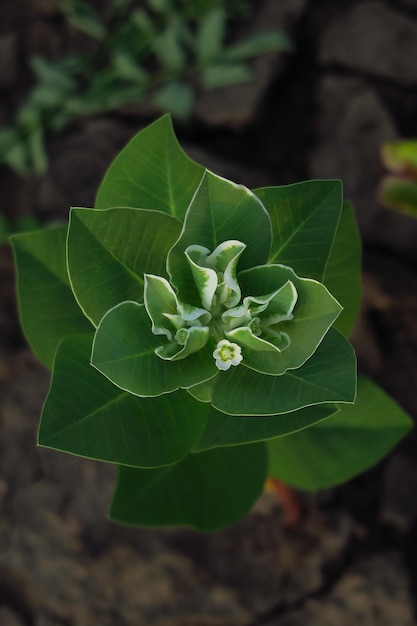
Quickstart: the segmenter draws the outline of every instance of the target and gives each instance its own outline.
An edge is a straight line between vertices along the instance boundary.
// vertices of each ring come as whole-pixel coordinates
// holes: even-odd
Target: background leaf
[[[312,357],[302,366],[297,369],[288,371],[280,376],[270,376],[258,373],[242,366],[231,368],[217,376],[212,389],[212,405],[220,411],[234,415],[273,415],[286,413],[317,404],[340,402],[353,402],[356,394],[356,361],[353,349],[344,336],[334,329],[330,329]]]
[[[261,200],[267,209],[271,218],[273,233],[273,243],[269,259],[269,263],[280,263],[292,267],[298,275],[322,281],[328,257],[332,246],[342,207],[342,187],[339,180],[313,180],[286,186],[259,188],[253,191]]]
[[[209,343],[206,347],[182,360],[176,361],[165,360],[154,354],[155,348],[167,341],[163,335],[154,335],[151,330],[151,322],[144,306],[133,302],[124,302],[109,311],[103,318],[96,331],[91,359],[94,366],[120,388],[140,396],[156,396],[176,390],[180,387],[188,387],[213,377],[218,371],[212,356],[213,346]]]
[[[164,116],[136,135],[119,154],[110,166],[99,188],[96,199],[96,208],[101,209],[120,206],[150,209],[165,212],[182,221],[185,213],[204,172],[204,168],[194,162],[184,153],[175,136],[170,116]]]
[[[211,65],[203,70],[201,76],[201,81],[205,89],[215,89],[223,87],[226,87],[247,82],[253,79],[253,73],[249,67],[243,64],[236,64]]]
[[[170,112],[175,118],[182,120],[188,119],[193,109],[194,103],[194,92],[191,86],[184,82],[174,81],[163,86],[156,91],[152,99],[159,109]]]
[[[344,202],[342,211],[335,238],[330,253],[323,277],[323,282],[332,294],[344,308],[334,323],[334,327],[347,336],[349,336],[360,310],[361,302],[361,239],[353,208],[349,202]]]
[[[68,266],[72,287],[79,304],[89,319],[96,325],[108,310],[123,301],[132,300],[143,302],[144,273],[152,273],[166,277],[166,258],[168,251],[180,234],[182,224],[172,217],[160,212],[126,208],[117,208],[101,211],[79,208],[71,209],[68,237]]]
[[[119,478],[110,513],[111,519],[129,524],[145,526],[161,526],[184,525],[203,532],[216,531],[231,525],[236,522],[248,511],[262,491],[266,476],[267,461],[264,443],[253,445],[216,449],[196,454],[191,454],[177,464],[157,470],[143,470],[121,467],[119,471]]]
[[[211,408],[205,428],[200,438],[193,448],[194,451],[200,451],[222,446],[230,446],[262,441],[296,432],[308,427],[334,414],[340,409],[335,405],[323,404],[309,407],[281,415],[246,417],[228,415]]]
[[[369,468],[385,456],[411,428],[412,422],[403,410],[378,387],[365,377],[360,377],[358,381],[358,392],[356,404],[342,406],[340,412],[308,429],[281,439],[275,439],[268,442],[269,458],[269,475],[295,487],[312,491],[330,487],[346,481]]]
[[[70,288],[66,265],[65,243],[67,227],[57,227],[36,232],[13,235],[12,240],[15,253],[17,269],[17,284],[21,324],[28,342],[36,355],[47,367],[51,369],[56,348],[63,337],[81,333],[91,333],[93,329],[79,307]]]
[[[291,42],[287,35],[284,31],[276,30],[257,33],[247,38],[242,41],[228,47],[223,54],[226,60],[238,61],[245,60],[270,52],[279,51],[290,51],[292,48]]]
[[[226,23],[227,17],[224,7],[214,7],[202,16],[197,34],[196,43],[196,52],[199,63],[203,65],[214,60],[222,53],[223,43],[225,35]]]
[[[209,407],[197,401],[184,391],[155,398],[139,398],[120,390],[90,365],[92,335],[67,338],[59,346],[54,365],[52,382],[42,415],[39,433],[39,443],[44,446],[90,458],[137,467],[157,467],[177,461],[185,455],[198,438],[205,424]]]

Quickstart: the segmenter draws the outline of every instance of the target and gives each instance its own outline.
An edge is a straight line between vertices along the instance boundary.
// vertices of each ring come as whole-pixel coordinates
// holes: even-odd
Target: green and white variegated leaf
[[[227,307],[232,307],[239,303],[241,295],[240,288],[236,276],[237,264],[240,256],[247,246],[241,242],[232,240],[221,243],[211,254],[209,249],[202,246],[190,246],[185,250],[185,255],[190,265],[196,286],[203,306],[210,310],[213,304],[213,298],[217,288],[217,301]]]
[[[114,208],[100,211],[82,208],[72,208],[70,218],[67,243],[67,254],[68,270],[72,288],[78,302],[86,315],[96,326],[106,311],[121,302],[127,300],[143,302],[144,280],[144,273],[151,273],[166,276],[165,262],[167,253],[179,235],[182,223],[163,212],[128,208]]]
[[[153,123],[136,135],[118,155],[110,166],[98,190],[95,207],[101,209],[121,206],[148,209],[164,212],[182,221],[196,189],[204,173],[204,168],[193,161],[184,153],[174,133],[170,116],[166,115]]]
[[[258,441],[264,441],[278,437],[284,437],[292,433],[302,431],[338,412],[338,407],[334,404],[319,404],[294,411],[288,414],[264,416],[238,416],[224,414],[211,407],[205,428],[199,440],[193,447],[193,451],[200,451],[219,447],[240,445]],[[195,397],[193,388],[186,391]]]
[[[361,238],[353,207],[349,202],[344,202],[342,211],[335,238],[330,253],[322,281],[344,308],[334,326],[348,337],[360,311],[361,299],[361,282],[362,278],[361,257]]]
[[[332,403],[354,403],[356,392],[356,358],[352,347],[344,336],[334,329],[330,329],[312,356],[300,367],[279,376],[265,375],[241,365],[220,373],[214,380],[211,390],[211,403],[219,411],[237,416],[268,415],[277,415],[291,412],[309,406]]]
[[[69,281],[66,264],[65,244],[67,228],[60,226],[36,232],[18,234],[12,237],[17,267],[17,284],[20,318],[26,338],[37,357],[51,370],[55,353],[61,340],[66,336],[93,332],[93,327],[83,314],[74,297]]]
[[[298,488],[314,491],[331,487],[346,481],[375,464],[387,454],[404,436],[412,426],[412,421],[404,411],[376,385],[361,375],[358,381],[358,395],[354,405],[343,405],[335,415],[316,424],[311,428],[296,433],[282,439],[274,439],[268,442],[269,456],[269,474],[274,477]]]
[[[271,219],[273,232],[273,242],[268,262],[291,266],[298,275],[322,281],[324,273],[338,224],[342,207],[342,186],[340,180],[312,180],[285,186],[260,188],[254,191],[267,209]]]
[[[238,521],[251,507],[262,492],[266,477],[267,463],[266,446],[262,443],[216,449],[188,455],[181,461],[168,467],[152,470],[144,470],[126,467],[120,467],[118,482],[110,513],[112,519],[125,523],[144,526],[168,526],[175,525],[188,526],[200,532],[211,532],[228,526]]]
[[[152,334],[166,336],[169,342],[157,347],[155,353],[160,357],[167,360],[175,360],[182,359],[204,347],[209,339],[209,328],[202,325],[210,320],[210,314],[203,309],[185,306],[178,302],[176,295],[168,281],[162,277],[150,275],[145,275],[145,287],[144,294],[146,310],[152,322]],[[186,324],[192,325],[190,328],[185,328]]]
[[[252,349],[248,346],[242,350],[243,358],[242,365],[266,374],[279,375],[290,369],[297,369],[310,358],[341,311],[341,307],[324,285],[314,280],[298,277],[291,268],[279,265],[267,265],[243,271],[238,276],[243,296],[254,299],[266,293],[273,293],[280,285],[285,286],[290,282],[297,292],[297,301],[291,286],[286,294],[288,307],[286,314],[287,319],[280,319],[283,309],[279,300],[271,299],[271,312],[269,316],[269,307],[259,314],[261,322],[264,314],[268,325],[261,337],[279,347],[274,351],[261,351]],[[230,333],[238,343],[240,334]],[[281,351],[279,341],[281,332],[283,342]],[[274,334],[276,333],[276,345]]]
[[[185,216],[183,228],[179,239],[169,252],[167,266],[171,283],[175,288],[181,301],[200,306],[201,302],[199,292],[194,283],[192,270],[185,256],[185,252],[189,246],[201,246],[213,253],[219,245],[232,240],[238,241],[246,245],[239,259],[239,270],[266,263],[271,243],[271,223],[267,212],[258,198],[246,187],[238,185],[207,171],[204,176],[194,196]]]
[[[280,352],[290,345],[290,338],[286,333],[272,327],[276,324],[293,318],[293,312],[298,296],[294,283],[288,280],[283,286],[267,296],[255,298],[251,296],[244,297],[243,307],[237,307],[237,313],[242,308],[258,315],[253,317],[248,326],[239,326],[225,333],[227,337],[242,346],[251,350],[259,351]],[[234,326],[239,319],[237,315],[233,320],[233,309],[225,312],[222,317],[225,322],[230,319]],[[245,324],[245,315],[241,315]]]
[[[161,336],[152,333],[151,322],[144,306],[134,302],[124,302],[110,310],[103,318],[97,328],[94,340],[91,360],[93,365],[117,386],[135,395],[147,397],[168,393],[180,388],[187,388],[212,378],[218,372],[212,354],[214,347],[211,341],[202,349],[181,360],[165,360],[156,355],[155,350],[161,345]]]
[[[185,251],[185,255],[191,269],[193,279],[198,291],[202,305],[205,309],[210,310],[213,303],[213,298],[218,285],[218,279],[216,271],[208,267],[201,266],[199,263],[202,257],[206,256],[210,253],[209,249],[202,246],[189,246]]]
[[[175,335],[175,341],[167,345],[159,346],[154,352],[160,357],[167,360],[176,360],[183,359],[205,347],[209,340],[210,336],[208,327],[198,327],[194,327],[186,328],[182,328],[177,331]]]
[[[92,336],[76,336],[65,338],[60,344],[55,359],[51,386],[43,409],[39,433],[39,445],[94,459],[136,467],[148,468],[169,465],[184,457],[199,437],[205,424],[209,407],[193,398],[184,391],[152,398],[139,398],[117,387],[90,365]]]

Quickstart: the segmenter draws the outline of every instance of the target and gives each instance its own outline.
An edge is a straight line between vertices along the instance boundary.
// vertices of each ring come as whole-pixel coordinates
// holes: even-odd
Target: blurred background
[[[253,626],[409,626],[417,624],[417,438],[414,431],[384,462],[349,484],[317,494],[292,493],[291,502],[266,492],[249,516],[234,528],[208,537],[182,529],[155,531],[128,529],[105,520],[114,479],[114,468],[36,447],[37,422],[50,377],[27,349],[17,321],[12,255],[6,239],[9,234],[66,220],[70,206],[93,206],[96,188],[113,157],[136,132],[165,112],[171,112],[180,142],[191,156],[215,172],[251,187],[288,184],[311,178],[341,178],[347,199],[353,200],[364,242],[362,314],[352,337],[362,369],[416,419],[417,415],[417,219],[389,208],[386,181],[389,167],[399,181],[415,185],[417,157],[382,158],[384,144],[417,137],[417,0],[216,0],[1,0],[0,7],[0,360],[0,626]]]

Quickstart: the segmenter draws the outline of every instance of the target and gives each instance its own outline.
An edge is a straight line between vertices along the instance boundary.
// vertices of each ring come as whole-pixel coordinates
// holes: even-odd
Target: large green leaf
[[[183,228],[180,238],[170,251],[168,258],[168,269],[172,283],[178,290],[179,298],[188,303],[196,305],[201,304],[194,282],[191,268],[185,257],[185,251],[188,246],[202,246],[212,252],[221,244],[230,240],[237,240],[247,245],[239,259],[239,270],[247,269],[266,262],[271,242],[271,223],[267,212],[256,196],[244,186],[238,185],[207,171],[202,180],[186,214]]]
[[[157,470],[143,470],[121,467],[118,483],[110,513],[111,518],[117,521],[142,526],[159,526],[184,525],[203,532],[211,532],[231,525],[239,520],[250,508],[262,491],[266,476],[267,461],[265,447],[263,443],[244,446],[216,449],[196,454],[191,454],[177,464]]]
[[[353,208],[349,202],[345,202],[333,244],[324,273],[323,282],[338,301],[343,306],[343,310],[333,326],[348,337],[359,313],[361,302],[361,239]]]
[[[244,417],[228,415],[211,408],[206,426],[199,440],[192,450],[200,451],[218,447],[237,445],[262,441],[300,431],[334,414],[339,410],[336,405],[328,404],[324,404],[307,407],[287,414],[272,416],[248,416]]]
[[[149,209],[165,212],[182,221],[183,217],[204,172],[204,168],[194,162],[184,153],[175,136],[170,116],[164,116],[137,134],[119,154],[110,166],[98,191],[95,206],[100,209],[122,206]]]
[[[269,259],[269,263],[279,263],[292,267],[297,274],[321,281],[334,238],[339,219],[342,206],[342,187],[339,180],[314,180],[280,187],[269,187],[256,189],[254,193],[259,197],[270,214],[273,231],[273,243]]]
[[[220,411],[233,415],[275,415],[287,413],[309,406],[317,404],[354,402],[356,392],[356,361],[353,349],[344,336],[334,329],[330,329],[312,357],[300,368],[288,371],[280,376],[272,376],[261,374],[240,365],[218,375],[212,388],[212,405]]]
[[[351,406],[342,406],[340,412],[308,429],[280,439],[276,439],[268,441],[269,457],[269,474],[274,477],[296,487],[312,491],[329,487],[346,481],[372,466],[390,451],[411,428],[412,422],[400,407],[379,388],[365,377],[360,377],[358,381],[358,393],[356,403]]]
[[[65,243],[66,237],[66,227],[57,227],[36,232],[15,235],[11,238],[14,246],[17,269],[17,282],[21,323],[26,337],[34,353],[48,368],[52,367],[55,351],[62,338],[68,335],[91,332],[92,328],[79,307],[70,288],[66,265]]]
[[[115,384],[122,389],[139,396],[155,396],[173,391],[182,387],[186,388],[204,381],[214,376],[218,371],[212,356],[213,346],[209,344],[201,350],[179,361],[164,360],[155,354],[155,349],[167,341],[166,337],[151,333],[151,322],[144,306],[134,302],[124,302],[110,310],[103,318],[96,331],[92,353],[92,364]]]
[[[63,340],[57,351],[50,390],[43,410],[39,433],[39,443],[44,446],[95,459],[137,467],[156,467],[170,464],[182,458],[198,438],[205,424],[209,407],[193,398],[185,391],[153,398],[139,398],[119,389],[89,364],[92,336],[73,336]]]
[[[290,281],[295,286],[298,296],[293,313],[293,319],[279,322],[276,326],[277,330],[287,334],[290,340],[289,346],[280,352],[271,352],[242,349],[244,365],[262,373],[278,375],[283,374],[286,370],[300,367],[314,352],[324,336],[341,311],[341,306],[321,283],[311,279],[300,279],[291,268],[275,264],[255,268],[239,273],[238,278],[242,291],[242,296],[259,296],[270,293]],[[260,313],[261,320],[263,314],[268,315],[268,308],[264,313]]]
[[[68,269],[73,290],[80,305],[89,319],[96,325],[108,310],[123,301],[132,300],[143,302],[144,273],[153,273],[166,276],[165,266],[167,253],[180,234],[181,222],[161,212],[129,208],[116,208],[100,211],[74,207],[71,211],[68,235]]]

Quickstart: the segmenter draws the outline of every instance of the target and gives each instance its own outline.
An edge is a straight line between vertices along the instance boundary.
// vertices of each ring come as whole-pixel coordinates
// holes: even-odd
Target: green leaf
[[[157,90],[152,99],[159,109],[165,112],[170,112],[174,118],[181,120],[187,120],[190,116],[192,112],[194,104],[194,92],[191,86],[183,82],[175,81],[176,82],[171,82]]]
[[[227,87],[251,81],[253,78],[253,73],[250,68],[242,64],[219,64],[210,66],[204,69],[201,74],[201,80],[203,87],[209,90],[223,87]]]
[[[215,6],[202,17],[197,34],[196,45],[197,58],[200,64],[203,65],[217,58],[222,52],[226,26],[226,21],[227,17],[224,8]]]
[[[92,327],[82,313],[76,302],[70,287],[66,268],[65,247],[66,227],[57,227],[37,232],[14,235],[11,239],[14,246],[18,276],[17,277],[20,317],[25,335],[34,353],[47,367],[51,369],[56,349],[62,338],[68,335],[92,332]]]
[[[212,405],[222,412],[237,416],[272,415],[288,413],[311,405],[333,403],[349,403],[354,402],[356,391],[356,363],[354,351],[344,336],[331,328],[312,357],[302,366],[297,369],[288,371],[280,376],[270,376],[258,373],[241,365],[220,373],[216,378],[212,390]]]
[[[110,310],[103,318],[97,329],[94,341],[92,355],[92,364],[120,388],[142,397],[155,396],[191,386],[212,378],[218,372],[212,355],[213,347],[211,343],[197,353],[192,354],[185,359],[177,361],[164,360],[155,354],[155,349],[166,343],[164,338],[151,332],[151,323],[144,306],[133,302],[124,302]]]
[[[153,39],[152,43],[153,51],[162,66],[173,73],[178,73],[184,70],[187,61],[185,53],[182,46],[181,37],[181,30],[180,25],[177,20],[171,18],[175,17],[172,15],[167,27],[163,32]]]
[[[90,365],[92,336],[75,336],[63,340],[57,351],[50,390],[43,410],[39,433],[39,445],[90,458],[137,467],[157,467],[170,464],[184,457],[201,433],[207,418],[208,406],[195,400],[184,391],[155,398],[139,398],[119,389]]]
[[[360,311],[361,299],[361,239],[353,208],[349,202],[344,202],[343,208],[336,234],[324,273],[323,282],[332,294],[344,308],[333,326],[348,337]]]
[[[116,208],[100,211],[81,208],[71,209],[68,236],[68,266],[71,284],[78,302],[88,318],[96,325],[108,310],[123,301],[134,300],[143,303],[144,273],[155,273],[166,277],[165,262],[168,251],[179,236],[182,225],[175,219],[161,212],[127,208]]]
[[[281,439],[275,439],[268,442],[269,456],[269,474],[274,477],[290,485],[311,491],[330,487],[346,481],[369,468],[385,456],[404,436],[411,428],[412,422],[403,410],[377,386],[363,376],[358,379],[358,393],[356,403],[351,406],[347,405],[342,407],[340,412],[308,429]]]
[[[305,362],[314,352],[328,330],[341,311],[340,305],[322,284],[310,279],[299,278],[291,268],[279,265],[268,265],[255,268],[239,273],[238,278],[242,291],[243,299],[247,296],[259,296],[270,293],[284,285],[289,281],[295,286],[298,296],[293,313],[293,319],[284,320],[275,325],[278,332],[286,333],[290,340],[289,346],[280,352],[261,352],[253,350],[242,350],[243,360],[242,364],[262,373],[278,375],[283,374],[286,370],[297,368]],[[263,315],[268,317],[269,309],[259,315],[262,322]],[[227,335],[234,337],[233,331]],[[266,341],[272,340],[265,336]]]
[[[69,22],[76,28],[82,32],[96,39],[101,40],[106,36],[107,32],[98,15],[91,4],[83,1],[84,0],[59,0]]]
[[[261,441],[283,436],[300,431],[334,414],[339,410],[336,405],[328,404],[323,404],[309,407],[281,415],[261,416],[234,416],[223,413],[211,408],[206,426],[200,438],[194,447],[193,451],[201,451],[213,448],[238,445]],[[194,388],[187,390],[192,393]]]
[[[136,135],[114,160],[107,172],[97,194],[96,207],[100,209],[121,206],[149,209],[165,212],[182,221],[185,213],[204,172],[204,168],[194,162],[183,152],[174,134],[170,117],[164,116]]]
[[[381,203],[388,207],[393,209],[405,215],[417,218],[417,180],[406,180],[403,178],[392,176],[388,176],[384,178],[378,191],[378,195]]]
[[[247,245],[239,259],[239,269],[249,268],[265,262],[268,256],[271,238],[271,224],[267,213],[261,202],[244,186],[238,185],[207,171],[204,176],[194,196],[186,215],[181,236],[168,255],[167,265],[172,284],[177,288],[179,297],[182,301],[197,306],[202,305],[194,283],[192,271],[184,253],[188,246],[202,246],[213,252],[218,245],[230,240],[237,240]]]
[[[269,263],[278,263],[290,266],[297,274],[321,281],[332,246],[342,207],[342,187],[339,180],[317,180],[304,182],[286,186],[261,188],[254,190],[267,209],[271,217],[273,233],[273,243],[269,259]]]
[[[409,140],[404,140],[388,142],[383,145],[381,153],[383,163],[391,171],[402,174],[410,174],[415,176],[417,173],[417,139],[407,139]]]
[[[191,454],[177,464],[157,470],[143,470],[121,467],[117,486],[110,513],[112,519],[124,523],[143,526],[156,526],[160,527],[178,525],[187,526],[202,532],[211,532],[230,526],[247,513],[262,491],[266,477],[267,458],[264,444],[217,449],[197,454]]]
[[[274,30],[254,34],[242,41],[228,47],[224,52],[224,58],[228,61],[237,61],[246,60],[266,53],[278,51],[292,51],[292,46],[290,40],[284,31]]]

